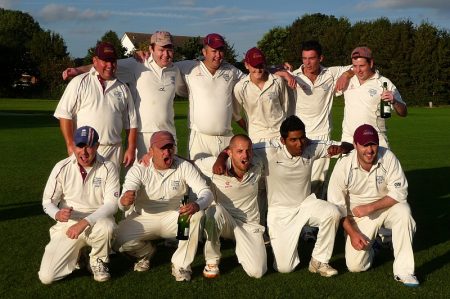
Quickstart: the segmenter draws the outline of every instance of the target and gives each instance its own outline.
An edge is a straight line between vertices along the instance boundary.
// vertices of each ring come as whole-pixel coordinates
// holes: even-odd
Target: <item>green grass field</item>
[[[269,272],[260,280],[247,277],[234,256],[233,242],[224,242],[220,278],[213,280],[204,279],[201,275],[204,264],[201,246],[193,266],[193,280],[188,283],[176,283],[170,273],[170,257],[173,251],[160,245],[149,272],[139,273],[132,271],[132,263],[120,255],[113,256],[109,267],[113,279],[104,283],[96,283],[85,269],[77,271],[62,281],[46,286],[39,282],[37,274],[44,248],[49,239],[48,230],[54,222],[42,212],[41,197],[48,176],[55,163],[65,157],[65,145],[56,119],[51,117],[57,102],[41,100],[0,99],[0,148],[3,161],[0,173],[0,253],[0,298],[158,298],[162,297],[239,298],[325,298],[374,298],[450,298],[450,129],[450,108],[409,108],[409,117],[402,119],[394,116],[389,122],[389,137],[392,148],[401,161],[409,182],[409,200],[417,226],[414,246],[416,262],[416,273],[422,285],[418,288],[407,288],[392,279],[392,254],[386,250],[378,256],[372,269],[364,273],[350,273],[346,270],[343,252],[343,234],[339,231],[331,263],[339,270],[340,274],[332,278],[323,278],[307,271],[312,245],[300,241],[299,248],[301,263],[294,273],[287,274],[275,273],[271,267],[273,260],[270,247],[268,253]],[[185,154],[187,135],[187,102],[176,102],[176,121],[179,143],[179,154]],[[334,138],[339,139],[343,111],[342,102],[337,101],[334,110]]]

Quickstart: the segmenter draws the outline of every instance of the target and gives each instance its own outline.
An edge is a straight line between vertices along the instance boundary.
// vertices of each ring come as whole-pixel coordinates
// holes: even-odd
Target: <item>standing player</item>
[[[148,167],[137,163],[128,172],[123,185],[122,196],[119,202],[120,209],[127,210],[134,204],[134,208],[128,215],[126,219],[119,223],[114,244],[114,249],[132,256],[138,259],[134,267],[134,271],[147,271],[150,267],[150,260],[156,250],[151,241],[160,238],[175,238],[177,231],[177,220],[180,213],[190,215],[190,223],[189,240],[178,242],[178,247],[172,257],[172,274],[177,281],[190,281],[192,271],[190,266],[194,259],[197,249],[203,212],[213,200],[213,196],[209,188],[194,165],[174,155],[174,149],[175,141],[172,134],[166,131],[160,131],[153,134],[150,141],[151,160]],[[189,186],[198,197],[198,199],[179,208],[181,200],[187,191]]]
[[[232,132],[231,121],[233,113],[233,89],[235,85],[244,75],[241,71],[230,64],[224,61],[225,51],[225,42],[222,36],[215,33],[210,33],[204,39],[204,45],[202,52],[204,57],[204,61],[184,60],[176,63],[182,73],[189,92],[189,120],[190,134],[188,150],[189,158],[193,160],[212,155],[217,156],[221,151],[227,147],[232,136]],[[238,124],[245,129],[242,122]]]
[[[259,224],[259,215],[257,198],[258,192],[258,183],[261,176],[262,164],[253,160],[252,143],[249,137],[245,135],[235,135],[231,140],[227,151],[229,158],[225,173],[221,175],[213,175],[212,170],[216,157],[210,157],[198,160],[196,164],[205,175],[209,177],[213,193],[216,195],[215,204],[211,205],[206,211],[205,229],[206,237],[204,251],[206,263],[203,273],[206,278],[213,278],[219,276],[219,265],[221,256],[220,247],[220,237],[236,240],[236,255],[245,272],[251,277],[260,278],[267,270],[267,260],[263,237],[264,227]]]
[[[113,161],[119,169],[122,163],[127,167],[133,163],[135,158],[137,123],[137,118],[134,103],[130,91],[126,85],[115,78],[117,56],[114,48],[110,43],[102,42],[97,45],[93,59],[93,66],[89,72],[75,77],[68,85],[53,115],[60,120],[60,127],[66,143],[68,155],[71,155],[74,149],[73,134],[76,129],[82,126],[88,125],[96,129],[101,137],[98,151],[105,159]],[[122,152],[122,139],[121,135],[124,128],[127,136],[127,147],[125,153]]]
[[[336,85],[336,83],[340,76],[350,69],[350,66],[340,67],[325,67],[320,64],[324,58],[322,51],[322,46],[316,40],[310,40],[302,43],[301,55],[303,63],[293,74],[297,80],[296,97],[296,105],[295,114],[304,122],[308,139],[329,141],[332,128],[332,114],[331,112]],[[330,160],[328,157],[314,161],[312,171],[311,184],[312,190],[318,197],[323,198],[326,190],[323,189],[329,166]]]
[[[413,236],[416,229],[416,225],[407,202],[407,190],[408,184],[399,161],[389,149],[379,146],[379,132],[371,125],[365,124],[360,126],[355,130],[353,143],[355,150],[338,161],[331,176],[328,193],[328,200],[338,206],[344,219],[343,225],[346,235],[345,257],[348,269],[352,272],[366,271],[372,264],[374,252],[371,246],[379,230],[383,226],[392,229],[392,240],[395,258],[393,268],[394,278],[408,286],[418,286],[419,282],[414,275],[414,259],[412,247]]]
[[[92,272],[95,280],[99,282],[109,280],[110,275],[105,264],[109,261],[108,255],[115,225],[114,215],[117,210],[117,202],[120,189],[118,172],[114,164],[109,161],[104,161],[102,157],[97,154],[99,136],[93,128],[85,126],[77,129],[74,135],[74,147],[71,156],[57,163],[53,169],[45,188],[43,196],[43,207],[46,214],[58,222],[50,228],[50,241],[45,249],[38,275],[43,284],[48,284],[64,278],[75,270],[80,250],[87,245],[91,247],[88,269]]]
[[[352,52],[351,56],[353,68],[355,76],[351,78],[348,89],[344,92],[345,103],[344,116],[342,127],[342,135],[341,142],[353,143],[353,134],[357,127],[363,124],[369,124],[377,130],[381,146],[385,147],[389,147],[388,139],[386,134],[387,130],[385,119],[380,117],[380,98],[390,103],[398,115],[403,117],[407,115],[407,109],[406,105],[397,89],[390,80],[380,75],[374,68],[374,61],[371,50],[366,47],[357,47]],[[387,82],[387,90],[383,91],[383,83]]]
[[[173,103],[176,93],[183,96],[187,96],[183,81],[180,73],[177,67],[173,65],[174,48],[172,35],[168,32],[164,31],[157,31],[151,35],[149,50],[150,56],[144,59],[142,63],[133,58],[121,59],[117,61],[118,68],[116,74],[119,80],[127,84],[130,88],[135,103],[138,119],[137,148],[137,158],[141,159],[143,155],[147,153],[151,136],[155,132],[162,130],[166,130],[176,136],[174,120],[174,110]],[[64,71],[63,76],[64,79],[79,74],[88,70],[87,66],[75,68],[70,68]]]

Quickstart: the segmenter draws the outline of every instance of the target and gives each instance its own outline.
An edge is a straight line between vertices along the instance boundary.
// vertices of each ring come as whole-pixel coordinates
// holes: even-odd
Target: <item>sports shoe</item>
[[[417,287],[419,286],[419,282],[416,277],[417,276],[411,275],[395,275],[394,278],[396,281],[401,282],[406,286],[411,287]]]
[[[150,268],[150,261],[148,256],[145,256],[142,258],[134,264],[134,271],[140,272],[144,272],[149,270]]]
[[[219,276],[220,275],[220,271],[218,265],[219,264],[206,264],[203,271],[203,276],[207,278],[215,278]]]
[[[94,280],[98,281],[99,282],[103,282],[109,280],[110,278],[109,270],[104,262],[99,258],[98,257],[95,264],[90,264],[88,268],[89,271],[93,274]]]
[[[172,275],[175,277],[176,281],[190,281],[191,279],[191,271],[183,268],[176,268],[172,263]]]
[[[330,277],[338,274],[338,271],[330,266],[328,263],[324,263],[320,262],[313,258],[311,258],[309,265],[309,271],[313,273],[318,273],[322,276],[326,277]]]

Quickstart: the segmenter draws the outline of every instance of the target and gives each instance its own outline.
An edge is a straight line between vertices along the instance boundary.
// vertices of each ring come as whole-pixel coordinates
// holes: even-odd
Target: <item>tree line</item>
[[[287,61],[297,67],[301,65],[301,57],[300,48],[303,41],[314,39],[322,44],[325,58],[323,65],[327,66],[351,64],[350,53],[357,46],[365,45],[372,49],[377,69],[385,76],[391,79],[398,88],[408,105],[427,105],[430,100],[437,104],[450,104],[450,38],[448,30],[439,29],[426,22],[416,26],[409,20],[389,21],[386,17],[371,21],[361,21],[352,25],[347,18],[337,18],[331,15],[317,14],[307,14],[295,20],[290,26],[271,28],[257,44],[265,52],[269,64],[277,65]],[[29,14],[18,11],[0,9],[0,64],[4,70],[0,74],[0,97],[43,97],[59,99],[67,83],[61,80],[61,71],[70,66],[91,63],[95,45],[88,49],[85,58],[71,58],[68,52],[63,37],[57,33],[43,29]],[[181,46],[177,46],[175,60],[197,58],[201,53],[200,37],[193,37]],[[112,42],[120,57],[125,57],[125,52],[116,33],[108,30],[99,40]],[[242,68],[242,62],[238,61],[234,46],[227,42],[227,60]],[[32,88],[20,88],[20,81],[25,73],[38,79]],[[149,45],[144,44],[137,48],[144,49]]]
[[[309,14],[297,19],[290,26],[273,28],[263,36],[258,45],[266,54],[269,63],[276,65],[288,61],[296,67],[301,66],[301,42],[308,40],[317,40],[322,44],[324,57],[323,66],[347,65],[351,64],[350,53],[356,46],[367,46],[372,49],[376,68],[385,76],[391,79],[400,91],[408,105],[428,105],[429,100],[437,104],[450,104],[450,36],[448,30],[439,29],[429,23],[425,22],[416,26],[409,20],[390,21],[386,18],[382,18],[372,21],[361,21],[352,25],[347,18],[341,18],[320,14]]]

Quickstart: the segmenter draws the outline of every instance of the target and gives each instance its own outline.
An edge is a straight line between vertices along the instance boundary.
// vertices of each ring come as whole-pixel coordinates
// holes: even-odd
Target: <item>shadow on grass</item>
[[[2,110],[0,113],[0,128],[4,129],[27,128],[52,127],[58,127],[59,123],[57,119],[53,116],[54,111],[38,111],[16,110]]]
[[[0,221],[5,221],[14,219],[30,217],[34,216],[43,215],[44,213],[42,209],[42,205],[41,202],[24,202],[26,203],[9,204],[0,206]]]

